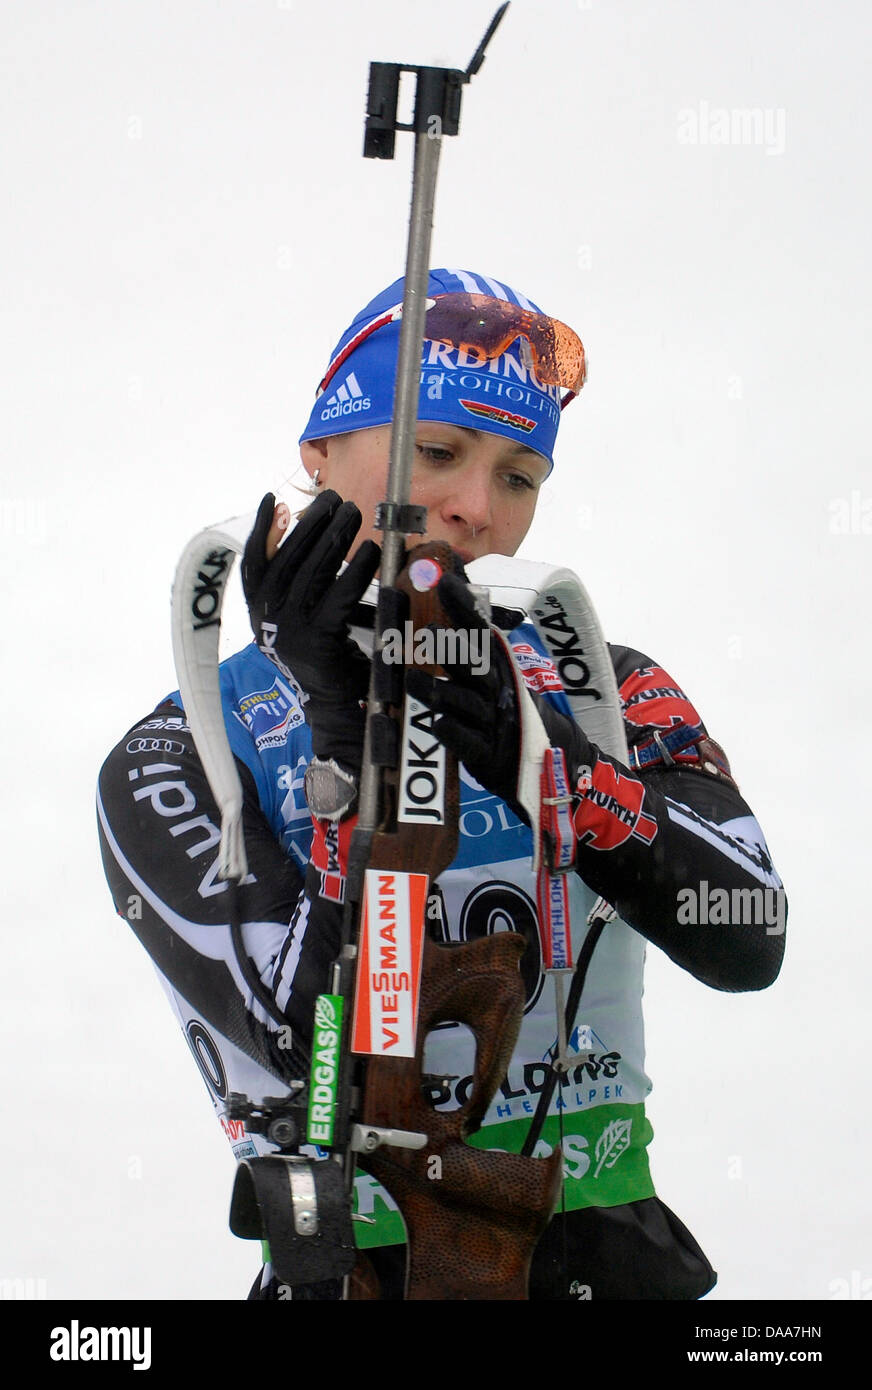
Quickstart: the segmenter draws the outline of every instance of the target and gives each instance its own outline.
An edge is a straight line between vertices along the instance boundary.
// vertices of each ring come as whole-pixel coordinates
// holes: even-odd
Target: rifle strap
[[[575,719],[582,731],[600,750],[626,764],[628,753],[619,695],[611,659],[595,609],[578,576],[568,569],[511,557],[488,555],[470,563],[466,568],[471,583],[488,588],[492,603],[518,613],[534,626],[554,664]],[[538,810],[539,768],[529,793]]]
[[[254,523],[254,513],[217,523],[194,536],[184,550],[177,566],[172,593],[172,632],[175,663],[183,705],[192,736],[222,817],[219,871],[221,877],[242,883],[248,872],[242,821],[243,790],[224,725],[218,666],[221,613],[235,554],[241,554]]]
[[[566,1039],[571,1038],[591,957],[607,920],[616,914],[601,898],[592,912],[577,965],[573,973],[569,891],[566,876],[573,869],[576,848],[568,770],[562,750],[552,748],[516,661],[512,663],[521,717],[521,764],[518,798],[528,812],[534,836],[533,867],[537,874],[537,904],[541,947],[546,971],[574,976],[564,1013],[561,988],[556,990],[558,1035],[552,1067],[522,1153],[532,1154],[556,1087],[559,1069],[565,1068]],[[487,587],[493,605],[511,611],[513,627],[530,621],[553,661],[577,725],[596,748],[626,765],[629,760],[621,703],[612,661],[592,602],[578,577],[567,569],[501,556],[487,556],[468,565],[470,581]]]

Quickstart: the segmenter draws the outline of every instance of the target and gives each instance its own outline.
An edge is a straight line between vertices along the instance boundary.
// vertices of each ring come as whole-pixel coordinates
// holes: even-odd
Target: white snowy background
[[[690,692],[758,814],[790,894],[789,951],[779,982],[759,996],[710,992],[651,949],[646,997],[655,1182],[721,1271],[715,1299],[872,1297],[868,1171],[868,608],[872,526],[869,427],[869,20],[864,4],[771,0],[641,2],[514,0],[479,76],[465,92],[461,138],[444,142],[432,260],[503,277],[579,330],[590,352],[590,384],[563,420],[556,467],[522,554],[575,567],[596,599],[607,635],[652,653]],[[368,61],[374,59],[466,65],[496,0],[314,4],[309,0],[6,1],[0,13],[2,157],[2,295],[3,847],[0,1278],[27,1280],[50,1298],[243,1298],[258,1265],[257,1250],[226,1229],[234,1160],[142,947],[112,909],[97,851],[93,788],[101,760],[120,735],[174,685],[169,626],[170,581],[182,545],[205,523],[249,509],[294,471],[297,439],[331,346],[354,312],[403,270],[411,161],[408,136],[391,164],[360,158]],[[711,143],[718,113],[757,108],[760,122],[726,145]]]

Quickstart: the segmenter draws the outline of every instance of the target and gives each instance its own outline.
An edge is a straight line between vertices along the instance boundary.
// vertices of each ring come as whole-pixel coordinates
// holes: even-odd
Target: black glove
[[[456,575],[446,574],[439,582],[437,593],[444,609],[457,630],[481,629],[484,651],[490,652],[489,671],[477,673],[468,660],[442,666],[449,679],[437,679],[413,667],[407,671],[407,690],[433,710],[437,716],[432,727],[436,737],[460,759],[474,778],[483,786],[506,802],[528,824],[530,818],[517,800],[520,753],[520,716],[510,659],[501,642],[477,610],[469,586]],[[590,747],[574,720],[556,711],[534,692],[530,692],[552,746],[564,748],[573,785],[575,770],[590,759]],[[466,645],[458,641],[455,648],[459,655]]]
[[[364,542],[340,577],[336,574],[361,525],[361,513],[352,502],[343,502],[333,490],[321,493],[287,537],[270,563],[266,560],[265,543],[273,518],[276,498],[270,493],[263,498],[243,555],[241,579],[255,637],[261,650],[309,696],[304,709],[312,731],[313,750],[318,758],[335,760],[352,772],[360,772],[365,716],[364,703],[368,694],[370,662],[350,636],[349,619],[380,564],[381,550],[371,539]]]

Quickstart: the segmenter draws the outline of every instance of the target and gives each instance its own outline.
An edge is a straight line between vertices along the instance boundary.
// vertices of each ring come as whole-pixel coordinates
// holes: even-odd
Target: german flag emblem
[[[536,421],[491,404],[475,400],[460,400],[460,405],[476,417],[490,420],[495,423],[502,424],[526,433],[531,432],[536,426]]]

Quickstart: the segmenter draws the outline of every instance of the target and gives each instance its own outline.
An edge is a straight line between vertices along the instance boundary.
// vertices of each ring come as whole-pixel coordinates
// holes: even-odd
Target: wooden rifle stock
[[[405,1298],[443,1300],[526,1299],[531,1255],[558,1201],[563,1161],[559,1150],[543,1160],[472,1148],[463,1141],[478,1129],[509,1063],[521,1024],[525,993],[518,965],[525,943],[521,934],[503,932],[471,943],[445,945],[428,938],[425,942],[415,1057],[368,1057],[361,1110],[362,1124],[425,1133],[428,1141],[421,1150],[384,1145],[358,1160],[391,1194],[405,1221],[408,1242]],[[386,774],[386,816],[372,840],[369,868],[429,874],[431,882],[452,863],[457,849],[459,799],[458,761],[446,754],[446,824],[433,828],[396,821],[399,769]],[[428,1033],[439,1024],[451,1021],[467,1025],[476,1041],[473,1083],[464,1105],[449,1112],[437,1112],[425,1097],[423,1054]],[[409,579],[409,566],[419,558],[433,559],[446,572],[457,563],[448,545],[436,542],[414,548],[395,586],[408,596],[413,632],[434,623],[450,626],[433,589],[420,592]],[[353,1283],[352,1297],[372,1297],[372,1293]],[[424,667],[432,674],[441,674],[439,667]]]

